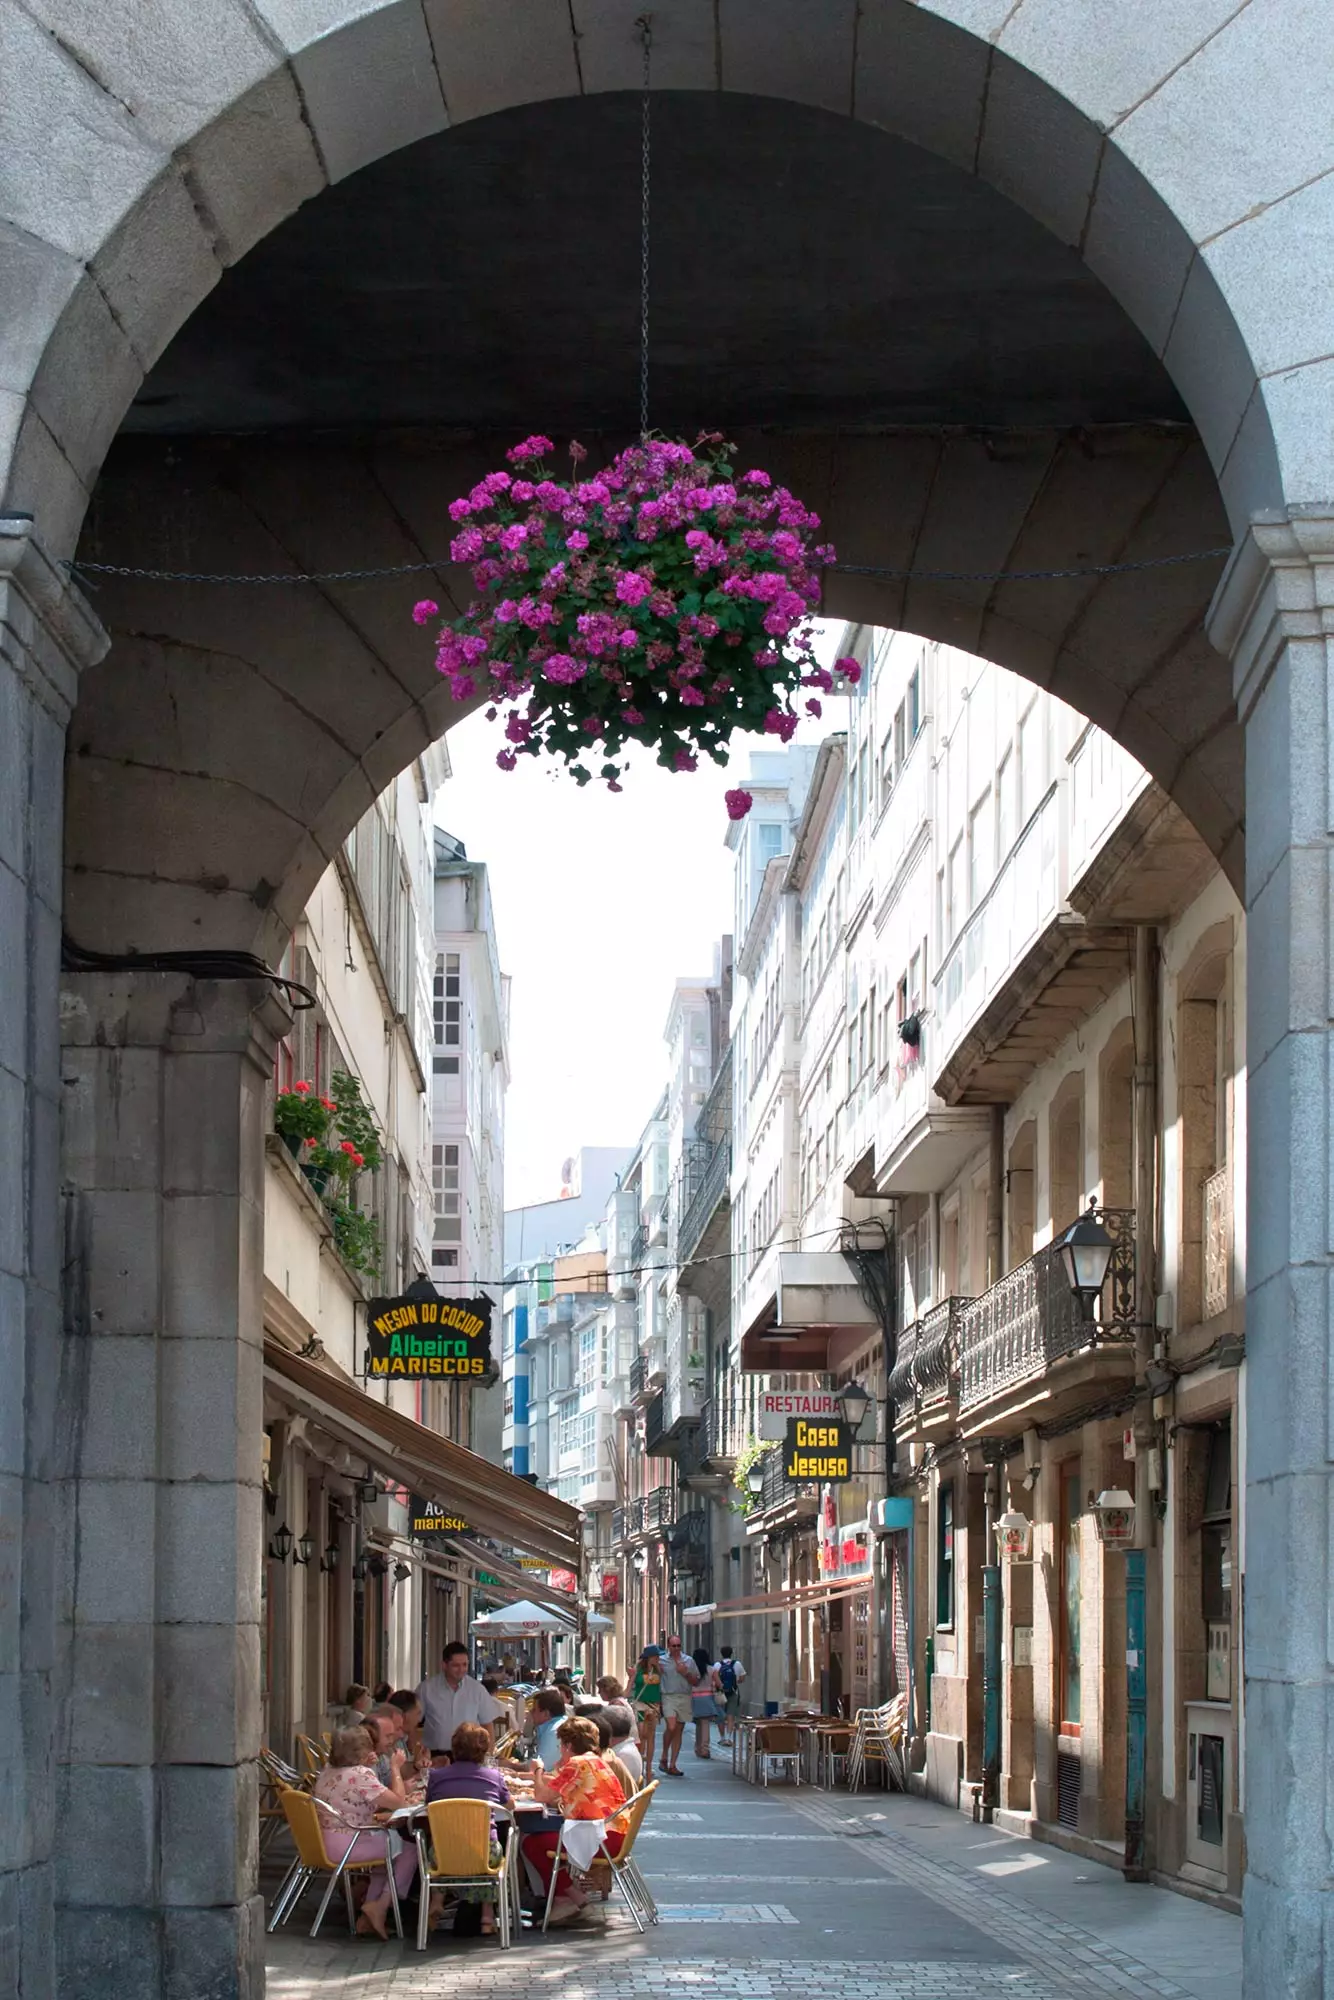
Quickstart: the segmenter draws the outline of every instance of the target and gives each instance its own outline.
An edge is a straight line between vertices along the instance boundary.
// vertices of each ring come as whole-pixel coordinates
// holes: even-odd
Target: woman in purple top
[[[451,1763],[432,1767],[427,1780],[426,1803],[457,1798],[476,1799],[508,1810],[510,1797],[502,1775],[494,1765],[483,1762],[492,1750],[490,1730],[481,1724],[465,1723],[457,1727],[451,1740]],[[461,1902],[482,1904],[481,1929],[483,1936],[495,1931],[494,1891],[488,1888],[463,1888],[455,1892]],[[493,1820],[490,1865],[498,1867],[501,1856]]]

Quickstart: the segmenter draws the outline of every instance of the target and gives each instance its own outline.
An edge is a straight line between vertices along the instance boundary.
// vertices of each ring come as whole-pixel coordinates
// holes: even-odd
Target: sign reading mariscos
[[[784,1450],[784,1474],[790,1482],[818,1482],[829,1485],[844,1483],[852,1478],[852,1432],[844,1421],[815,1421],[797,1416],[788,1422]]]
[[[420,1280],[397,1298],[370,1300],[368,1307],[368,1373],[370,1377],[433,1378],[460,1378],[475,1382],[485,1375],[491,1367],[491,1300],[485,1297],[457,1299],[442,1296],[428,1280]]]

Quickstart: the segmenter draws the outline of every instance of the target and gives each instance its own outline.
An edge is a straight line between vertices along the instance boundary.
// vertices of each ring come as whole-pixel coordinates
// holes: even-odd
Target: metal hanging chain
[[[188,572],[73,559],[61,565],[71,577],[115,576],[165,582],[216,585],[292,585],[372,581],[449,568],[452,558],[444,557],[435,560],[374,568],[316,572],[242,573]],[[920,582],[972,582],[999,583],[1118,575],[1225,558],[1233,552],[1227,546],[1121,563],[1063,568],[982,572],[908,569],[834,563],[828,566],[831,573]]]
[[[642,78],[641,151],[641,261],[640,284],[640,420],[641,442],[646,442],[648,434],[649,359],[650,183],[651,147],[651,15],[645,14],[637,19],[643,51]]]

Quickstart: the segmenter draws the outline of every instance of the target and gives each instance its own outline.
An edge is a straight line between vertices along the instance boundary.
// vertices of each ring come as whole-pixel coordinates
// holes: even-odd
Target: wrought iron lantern
[[[640,1548],[635,1553],[632,1559],[632,1565],[637,1573],[642,1574],[648,1569],[648,1554],[646,1549]]]
[[[854,1380],[844,1385],[837,1395],[837,1400],[842,1410],[845,1421],[854,1435],[859,1431],[873,1400],[869,1391],[860,1383]]]
[[[748,1492],[753,1497],[758,1497],[762,1494],[764,1485],[764,1470],[761,1462],[757,1461],[749,1467],[745,1476]]]
[[[330,1574],[337,1570],[340,1557],[340,1550],[337,1542],[332,1541],[326,1545],[320,1565],[322,1573]]]
[[[1125,1488],[1106,1489],[1098,1494],[1092,1505],[1098,1539],[1103,1546],[1125,1550],[1133,1546],[1135,1526],[1136,1508],[1134,1498]]]
[[[269,1558],[286,1563],[292,1548],[293,1536],[285,1521],[271,1538],[268,1545]]]
[[[307,1530],[298,1540],[293,1555],[293,1562],[302,1566],[308,1566],[312,1558],[313,1550],[313,1538]]]
[[[999,1558],[1003,1560],[1027,1561],[1031,1559],[1033,1525],[1030,1519],[1018,1510],[1011,1509],[997,1518],[994,1524]]]
[[[1097,1308],[1114,1249],[1112,1238],[1097,1218],[1096,1204],[1090,1204],[1089,1208],[1058,1240],[1057,1247],[1069,1288],[1079,1301],[1084,1318],[1092,1323],[1096,1318]]]

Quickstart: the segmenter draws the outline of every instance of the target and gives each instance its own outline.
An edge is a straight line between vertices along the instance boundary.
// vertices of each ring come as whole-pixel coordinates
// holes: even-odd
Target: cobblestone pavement
[[[1142,1994],[1161,2000],[1240,2000],[1240,1923],[1236,1918],[1159,1889],[1126,1885],[1115,1871],[991,1830],[913,1798],[780,1787],[756,1790],[733,1779],[727,1764],[690,1761],[688,1781],[659,1794],[641,1836],[640,1857],[662,1910],[662,1924],[641,1938],[619,1906],[572,1932],[524,1938],[506,1955],[491,1941],[438,1938],[426,1951],[352,1941],[333,1910],[318,1941],[293,1924],[269,1941],[269,2000],[563,2000],[633,2000],[649,1992],[677,2000],[788,2000],[993,2000],[1096,2000]]]

